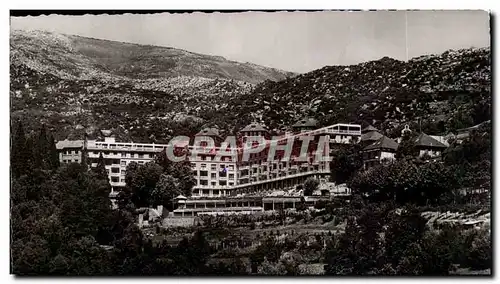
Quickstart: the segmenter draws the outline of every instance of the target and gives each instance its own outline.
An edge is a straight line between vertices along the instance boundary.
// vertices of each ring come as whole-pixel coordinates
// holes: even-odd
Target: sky
[[[11,29],[39,30],[126,42],[172,47],[198,53],[222,56],[227,59],[242,62],[248,62],[293,72],[304,73],[329,65],[347,65],[379,59],[386,56],[401,60],[406,60],[420,55],[441,53],[450,49],[490,46],[490,27],[488,11],[365,11],[357,12],[335,11],[313,12],[277,12],[209,13],[173,14],[165,13],[153,14],[95,15],[73,16],[54,15],[31,17],[11,17]]]

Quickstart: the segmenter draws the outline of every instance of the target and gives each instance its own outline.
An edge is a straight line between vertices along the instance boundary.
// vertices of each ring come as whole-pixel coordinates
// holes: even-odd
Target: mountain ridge
[[[103,77],[120,80],[128,79],[161,78],[168,78],[180,76],[187,76],[234,80],[255,84],[267,80],[280,80],[297,74],[250,63],[243,63],[226,59],[221,56],[206,55],[176,48],[123,42],[72,35],[60,34],[43,31],[31,31],[13,30],[10,37],[11,45],[11,61],[23,63],[36,70],[48,72],[62,78],[81,79],[91,79]],[[44,56],[37,54],[41,51],[45,52]]]
[[[55,132],[57,139],[80,139],[85,131],[99,138],[99,129],[112,129],[119,140],[141,142],[165,143],[174,135],[192,135],[205,126],[218,126],[222,135],[234,133],[252,121],[263,123],[271,130],[278,131],[291,125],[301,118],[307,116],[314,117],[323,125],[344,122],[372,124],[391,137],[399,135],[404,123],[415,129],[422,124],[423,131],[431,135],[468,127],[491,118],[491,68],[489,48],[467,49],[448,51],[438,55],[423,55],[404,62],[386,57],[376,60],[348,66],[329,66],[277,81],[267,79],[257,84],[231,79],[226,79],[228,75],[209,78],[198,76],[175,76],[171,77],[149,76],[142,78],[119,77],[114,73],[108,77],[95,75],[101,74],[97,67],[86,70],[95,74],[87,78],[58,76],[52,72],[46,72],[48,66],[52,68],[65,59],[60,50],[67,42],[66,37],[52,39],[40,49],[16,51],[16,42],[11,42],[11,82],[11,118],[22,118],[30,124],[29,129],[36,129],[41,122]],[[35,67],[25,64],[29,59],[36,63]],[[46,52],[52,53],[54,57],[47,60]],[[204,68],[195,64],[189,68]],[[107,50],[104,54],[116,52]]]

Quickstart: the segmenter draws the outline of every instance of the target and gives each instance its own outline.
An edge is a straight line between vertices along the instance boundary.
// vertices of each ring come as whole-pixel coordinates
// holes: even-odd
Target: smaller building
[[[84,140],[67,140],[59,141],[56,144],[56,149],[58,150],[59,154],[59,160],[63,163],[80,163],[81,161],[82,152],[84,144]]]
[[[442,152],[447,148],[447,146],[441,142],[424,133],[421,133],[414,141],[414,146],[418,153],[418,157],[423,157],[427,155],[428,156],[432,158],[436,158],[441,156]]]
[[[304,118],[295,123],[292,127],[294,132],[302,132],[311,131],[315,129],[316,129],[317,125],[318,124],[316,119],[312,118]]]
[[[399,144],[394,140],[383,135],[380,139],[364,148],[363,151],[363,165],[365,169],[367,169],[377,165],[385,161],[394,161],[396,152],[398,150]]]
[[[384,135],[381,134],[376,128],[371,125],[368,126],[361,130],[361,136],[360,138],[362,146],[367,146],[377,141],[383,137]]]
[[[265,127],[257,123],[251,123],[242,129],[240,132],[243,137],[258,137],[263,136],[267,138],[268,131],[265,128]]]

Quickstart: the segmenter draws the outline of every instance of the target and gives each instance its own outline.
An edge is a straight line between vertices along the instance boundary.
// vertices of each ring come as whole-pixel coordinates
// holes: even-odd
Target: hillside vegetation
[[[422,56],[406,62],[399,61],[385,57],[379,60],[350,66],[330,66],[278,82],[266,82],[257,86],[250,95],[241,95],[233,98],[230,107],[238,117],[247,116],[261,118],[267,125],[278,128],[293,123],[304,115],[315,117],[324,124],[330,124],[338,122],[354,122],[372,124],[380,129],[401,129],[403,123],[415,123],[420,119],[424,130],[435,133],[450,131],[474,125],[489,119],[491,115],[491,96],[490,53],[489,48],[449,51],[439,55]]]
[[[84,130],[96,139],[101,129],[111,129],[120,140],[164,143],[174,135],[192,135],[204,126],[216,126],[222,129],[222,135],[231,133],[252,121],[258,121],[276,130],[289,126],[303,116],[313,116],[323,124],[350,122],[372,124],[392,137],[398,136],[404,124],[409,123],[412,129],[422,128],[428,134],[440,134],[471,126],[491,119],[491,70],[489,48],[448,51],[439,55],[422,56],[405,62],[387,58],[350,66],[329,66],[304,74],[296,75],[250,64],[233,63],[219,57],[200,55],[170,48],[146,46],[47,33],[13,32],[11,36],[11,102],[12,118],[23,117],[28,129],[35,129],[39,123],[45,123],[58,139],[82,137]]]

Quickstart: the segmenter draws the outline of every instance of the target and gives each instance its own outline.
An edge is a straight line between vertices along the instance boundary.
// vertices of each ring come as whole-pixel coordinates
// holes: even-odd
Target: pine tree
[[[56,169],[59,167],[60,163],[59,158],[59,154],[57,150],[55,141],[52,135],[49,135],[48,141],[49,143],[50,162],[49,163],[52,169]]]
[[[102,152],[101,152],[98,159],[97,167],[95,168],[95,172],[98,176],[99,178],[108,180],[108,175],[105,167],[105,163],[104,158]]]
[[[34,147],[33,151],[34,163],[35,168],[45,169],[49,169],[50,154],[49,143],[45,127],[45,125],[42,125],[39,132],[37,136],[34,137]]]
[[[88,170],[88,159],[87,142],[87,135],[85,132],[84,136],[83,147],[81,155],[81,164],[84,170]]]
[[[13,138],[11,142],[11,162],[12,174],[16,177],[18,177],[25,173],[29,172],[29,168],[30,162],[31,152],[25,135],[23,126],[21,121],[19,120],[15,129]]]

